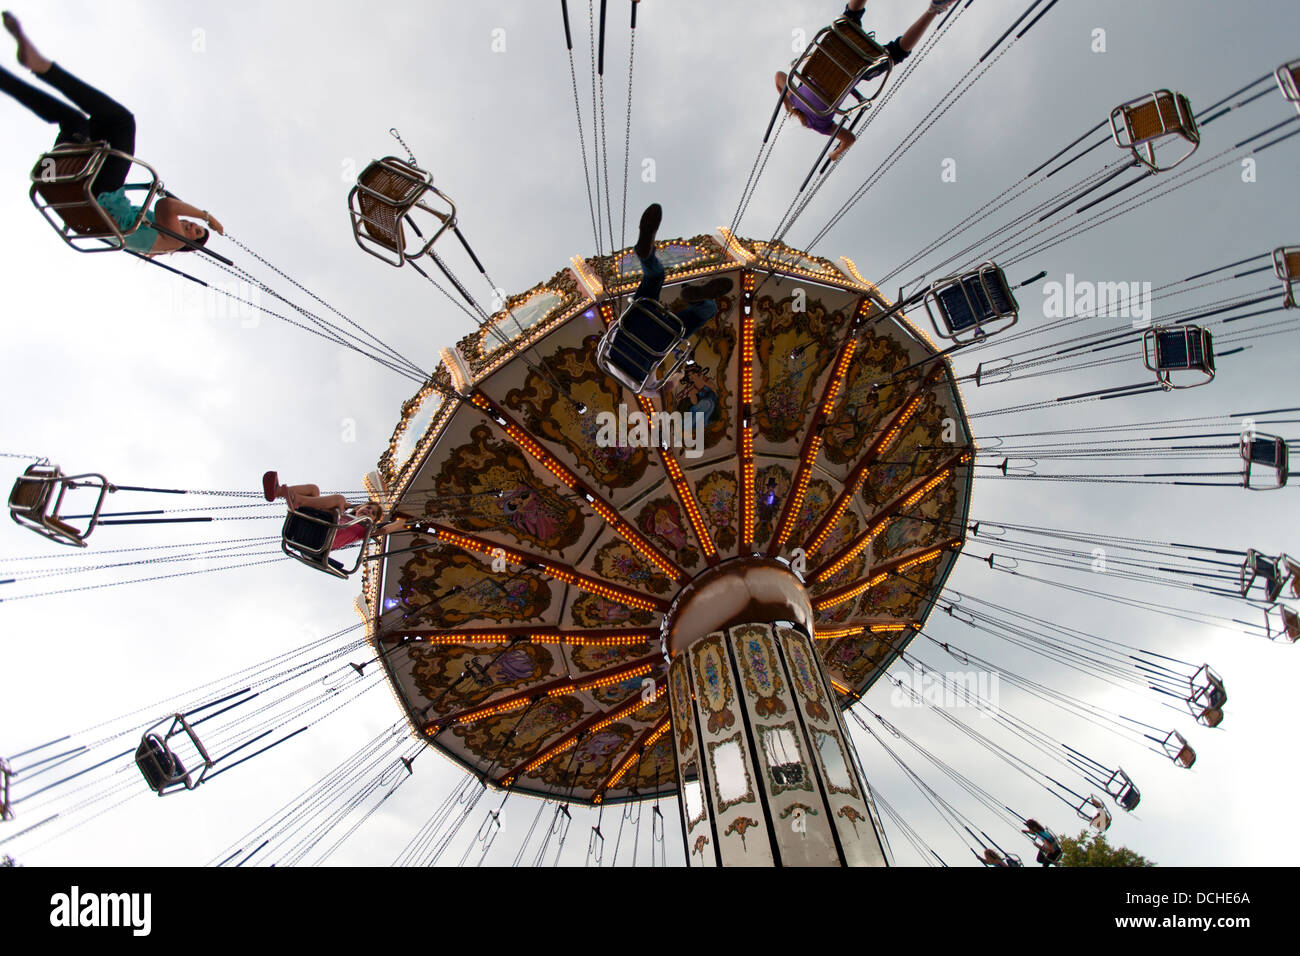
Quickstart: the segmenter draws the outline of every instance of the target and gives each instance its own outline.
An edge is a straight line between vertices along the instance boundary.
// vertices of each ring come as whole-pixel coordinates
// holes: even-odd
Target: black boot
[[[643,213],[640,221],[638,238],[634,248],[635,253],[642,258],[647,258],[653,253],[656,234],[662,220],[662,208],[657,202],[647,207]]]

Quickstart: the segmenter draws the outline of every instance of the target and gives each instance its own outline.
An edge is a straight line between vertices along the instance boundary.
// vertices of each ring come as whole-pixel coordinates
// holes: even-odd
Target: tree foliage
[[[1088,830],[1082,830],[1077,837],[1062,837],[1060,841],[1064,852],[1058,865],[1064,867],[1152,867],[1156,864],[1128,848],[1110,845],[1103,834]]]

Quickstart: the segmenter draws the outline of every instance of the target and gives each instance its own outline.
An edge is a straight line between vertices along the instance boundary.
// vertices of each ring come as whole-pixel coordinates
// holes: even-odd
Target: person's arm
[[[174,232],[179,231],[180,227],[179,218],[183,217],[204,222],[213,231],[220,235],[224,235],[224,228],[220,222],[208,212],[197,208],[174,197],[165,197],[157,202],[154,209],[155,221],[160,225]]]

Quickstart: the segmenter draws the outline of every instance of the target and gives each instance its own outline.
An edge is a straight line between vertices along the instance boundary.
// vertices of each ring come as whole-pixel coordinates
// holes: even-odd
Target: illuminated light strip
[[[606,647],[648,645],[657,638],[658,632],[641,635],[589,638],[578,635],[548,634],[523,634],[528,643],[541,645]],[[494,645],[510,643],[522,635],[501,633],[503,634],[479,634],[411,635],[414,639],[408,643],[422,643],[434,645],[466,645],[475,644]]]
[[[548,696],[554,697],[576,691],[585,692],[590,690],[614,685],[650,673],[654,665],[647,663],[596,679],[583,682],[570,682],[567,686],[557,687],[548,692]]]
[[[582,312],[591,298],[577,296],[545,286],[540,287],[507,300],[508,309],[497,313],[491,321],[501,329],[501,334],[508,342],[495,342],[488,348],[483,347],[489,330],[486,324],[458,342],[456,346],[472,365],[477,361],[486,363],[476,375],[480,380],[485,379],[519,354],[530,348],[557,327]],[[508,339],[508,333],[503,328],[505,321],[513,315],[510,310],[525,305],[533,298],[547,291],[561,296],[561,302],[551,308],[532,325],[513,339]],[[465,348],[471,344],[476,348],[476,359],[466,354]]]
[[[829,679],[833,688],[838,692],[851,697],[857,698],[860,696],[844,685],[833,679]]]
[[[686,261],[675,264],[667,274],[667,278],[675,280],[691,278],[712,272],[725,271],[735,267],[734,263],[710,263],[697,268],[680,271],[685,267],[709,258],[714,254],[693,242],[681,238],[657,241],[655,245],[655,251],[663,250],[675,245],[688,246],[696,251],[696,255]],[[639,284],[641,276],[639,272],[633,271],[623,272],[618,270],[618,281],[607,288],[612,292],[618,292],[633,288]],[[635,251],[633,246],[613,253],[608,257],[611,272],[615,272],[620,259]],[[623,276],[629,277],[624,281]]]
[[[910,560],[900,565],[893,569],[894,572],[899,574],[921,564],[927,563],[936,559],[942,555],[947,549],[946,547],[940,547],[915,558]]]
[[[841,353],[840,360],[837,364],[824,401],[820,413],[823,418],[829,416],[843,380],[848,370],[849,365],[856,352],[857,342],[855,337],[849,341]]]
[[[840,260],[846,267],[848,273],[860,283],[873,289],[875,288],[861,273],[855,263],[848,256],[841,256]]]
[[[625,705],[598,722],[582,731],[583,736],[599,731],[647,705],[650,701],[642,701],[639,696],[632,702]],[[571,748],[577,743],[578,735],[575,731],[569,738],[557,744],[529,763],[525,765],[523,772],[530,773],[550,760],[555,756]],[[657,685],[653,700],[657,700],[667,688]],[[504,778],[501,783],[505,785]]]
[[[736,256],[741,262],[748,263],[752,262],[756,257],[754,254],[746,250],[740,241],[728,227],[719,227],[718,232],[724,240],[724,246]]]
[[[642,759],[649,748],[669,730],[669,718],[665,717],[651,734],[635,751],[626,758],[612,777],[602,787],[596,802],[600,802],[605,792],[616,786],[629,769]]]
[[[741,539],[739,548],[742,552],[751,549],[754,537],[756,518],[754,444],[753,423],[750,419],[753,411],[753,366],[755,358],[753,300],[756,278],[753,273],[748,271],[742,274],[741,324],[740,391],[742,414],[741,441],[741,486],[739,490],[741,510]]]
[[[801,257],[812,261],[816,258],[787,246],[759,241],[753,241],[754,248],[760,251],[764,261],[777,267],[790,274],[798,274],[814,278],[843,283],[847,281],[834,267],[818,263],[818,272],[797,264],[795,260]]]
[[[875,625],[861,625],[819,630],[815,632],[815,638],[819,640],[832,640],[847,637],[857,637],[869,632],[873,634],[906,631],[909,627],[920,628],[915,624],[877,624]]]
[[[486,716],[491,716],[516,710],[529,704],[529,698],[525,696],[514,700],[485,707],[463,714],[455,718],[451,723],[459,724],[479,719]],[[438,721],[432,721],[427,725],[431,728],[442,726]]]
[[[465,392],[470,384],[469,370],[453,348],[443,348],[439,354],[441,361],[451,377],[453,388],[458,392]]]
[[[856,350],[857,338],[850,338],[841,350],[821,405],[810,426],[814,431],[807,449],[801,457],[795,491],[786,503],[779,530],[768,553],[774,554],[785,545],[802,508],[807,488],[812,478],[813,464],[817,459],[822,443],[820,426],[828,420],[843,381]]]
[[[470,397],[471,402],[496,421],[518,445],[572,491],[579,493],[604,520],[638,553],[665,574],[679,583],[686,584],[687,576],[665,558],[633,527],[607,503],[585,490],[577,476],[517,425],[507,420],[480,391],[475,391]]]
[[[813,579],[818,581],[831,576],[839,570],[861,551],[866,545],[883,531],[884,527],[896,515],[892,514],[884,518],[859,539],[849,552],[844,555],[826,570],[818,572]],[[847,507],[849,500],[855,495],[865,480],[866,474],[865,469],[859,478],[852,483],[852,489],[842,498],[832,522],[827,524],[808,549],[809,553],[816,551],[829,535],[839,518]],[[905,511],[919,501],[951,475],[951,469],[945,469],[904,500],[894,511]]]
[[[946,469],[932,479],[902,502],[898,510],[906,510],[918,502],[926,495],[951,475],[951,469]]]
[[[877,441],[873,443],[856,466],[850,472],[831,513],[821,519],[816,526],[814,541],[805,549],[808,554],[815,553],[820,548],[866,480],[869,467],[889,445],[897,438],[923,398],[925,390],[936,372],[930,372],[918,385],[909,401],[898,411],[894,413],[896,420]],[[860,308],[869,305],[869,300],[860,300]]]
[[[613,587],[538,557],[520,553],[496,544],[472,537],[438,526],[432,526],[431,533],[438,539],[467,551],[486,556],[492,556],[499,550],[509,563],[525,565],[540,565],[542,571],[559,581],[596,594],[609,600],[642,610],[652,611],[665,609],[665,603],[641,596],[633,592]]]
[[[815,610],[820,611],[833,607],[851,600],[888,578],[891,572],[885,571],[845,592],[819,599],[814,602]]]
[[[812,469],[809,463],[815,460],[820,451],[822,440],[820,434],[814,433],[798,468],[798,477],[793,494],[789,498],[786,503],[779,534],[774,537],[769,553],[775,554],[783,547],[791,532],[794,524],[802,507],[808,486],[812,478]]]
[[[600,278],[584,259],[578,256],[573,256],[570,260],[571,268],[581,284],[592,300],[597,300],[601,298],[605,290],[604,284]]]
[[[882,454],[887,451],[900,434],[922,401],[922,396],[916,394],[905,406],[902,414],[898,420],[885,434],[879,442],[875,450],[876,455]]]
[[[867,475],[866,469],[861,469],[843,490],[828,520],[823,521],[821,530],[807,548],[807,553],[811,554],[819,550],[821,546],[830,535],[849,506],[852,500],[857,494],[865,482]],[[864,541],[858,550],[865,545]]]
[[[674,455],[669,450],[660,448],[659,454],[679,499],[686,511],[697,541],[701,544],[707,559],[716,557],[717,551],[704,523],[695,498]],[[638,401],[642,411],[650,421],[655,413],[654,405],[645,396],[637,395]]]
[[[867,629],[863,626],[847,627],[822,630],[816,630],[814,636],[816,640],[833,640],[845,637],[855,637],[864,634]]]

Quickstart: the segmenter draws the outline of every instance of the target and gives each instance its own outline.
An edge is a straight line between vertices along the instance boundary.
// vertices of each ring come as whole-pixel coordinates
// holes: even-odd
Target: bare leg
[[[829,159],[833,161],[839,160],[848,149],[855,143],[855,135],[846,129],[842,129],[837,132],[836,138],[839,144],[829,155]]]
[[[290,508],[296,510],[306,507],[315,508],[323,510],[337,510],[341,512],[349,506],[343,495],[336,494],[321,496],[315,486],[295,486],[288,489],[285,498]],[[315,490],[316,494],[312,494],[298,489],[310,489]]]
[[[49,70],[52,62],[40,54],[25,35],[19,20],[6,10],[3,14],[3,24],[6,30],[14,37],[18,44],[17,57],[20,64],[35,73],[42,74]]]

